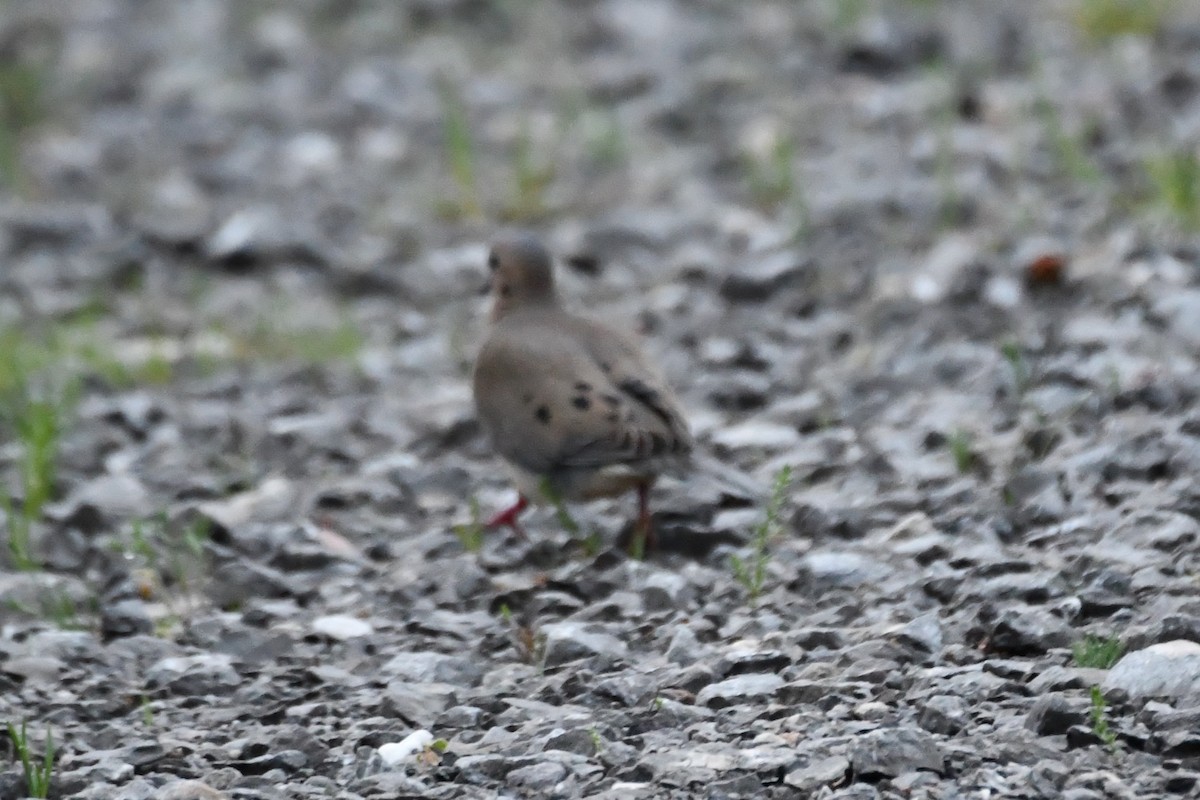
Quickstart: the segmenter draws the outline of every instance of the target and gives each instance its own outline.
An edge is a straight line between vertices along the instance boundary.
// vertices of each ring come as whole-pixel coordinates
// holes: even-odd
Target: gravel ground
[[[0,471],[9,496],[0,591],[0,720],[25,720],[35,759],[54,735],[53,798],[205,798],[1131,798],[1200,797],[1200,409],[1200,13],[1187,2],[927,0],[721,3],[714,0],[412,0],[408,2],[11,0],[0,4]],[[529,516],[530,541],[473,532],[472,521],[513,496],[472,415],[467,374],[482,328],[485,241],[506,224],[543,234],[574,304],[638,329],[680,393],[701,446],[768,486],[786,464],[794,469],[779,511],[695,484],[665,482],[654,492],[662,547],[640,563],[623,554],[632,499],[574,507],[575,534],[546,509]],[[758,530],[768,535],[759,597],[734,577],[732,556],[754,565]],[[0,798],[23,797],[26,782],[15,760],[0,777]]]

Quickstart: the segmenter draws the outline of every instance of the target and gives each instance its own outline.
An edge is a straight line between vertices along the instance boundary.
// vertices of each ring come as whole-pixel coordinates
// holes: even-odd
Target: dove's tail
[[[692,473],[689,480],[700,480],[717,491],[750,502],[757,502],[765,499],[769,492],[769,487],[735,467],[704,453],[694,452],[691,459]]]

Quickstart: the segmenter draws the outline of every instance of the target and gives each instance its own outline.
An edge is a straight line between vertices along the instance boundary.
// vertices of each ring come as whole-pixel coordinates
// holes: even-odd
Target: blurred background
[[[1063,0],[1017,6],[967,0],[814,0],[802,2],[415,0],[411,2],[4,2],[0,19],[0,166],[6,319],[114,315],[158,334],[156,345],[123,326],[87,338],[119,362],[168,372],[187,356],[233,357],[286,346],[265,331],[319,322],[337,336],[301,346],[348,351],[356,338],[390,337],[346,303],[365,296],[388,299],[389,309],[455,310],[475,284],[481,243],[500,224],[540,229],[584,276],[618,260],[622,268],[604,282],[614,292],[675,279],[691,269],[737,269],[749,255],[793,245],[821,274],[807,301],[861,296],[930,269],[916,291],[940,296],[959,262],[1060,255],[1119,258],[1163,232],[1188,235],[1200,222],[1197,156],[1200,13],[1192,4],[1167,0]]]
[[[848,385],[895,371],[897,359],[939,339],[974,341],[1019,383],[1030,379],[1027,355],[1053,347],[1067,309],[1102,309],[1079,324],[1094,333],[1121,319],[1135,340],[1145,325],[1200,340],[1200,299],[1172,288],[1194,281],[1200,219],[1200,8],[1168,0],[1067,0],[1020,5],[968,0],[827,0],[729,3],[698,0],[417,0],[409,2],[160,2],[4,0],[0,21],[0,382],[5,424],[4,472],[10,496],[31,521],[96,470],[136,475],[136,492],[116,517],[255,486],[266,474],[353,475],[368,452],[426,452],[469,442],[486,459],[471,418],[465,379],[479,334],[484,243],[502,225],[536,229],[564,261],[568,292],[590,308],[635,321],[691,404],[702,437],[792,397],[773,422],[754,422],[728,449],[769,447],[741,458],[765,472],[792,458],[793,431],[847,417]],[[1085,364],[1084,385],[1126,387],[1161,365],[1128,356],[1141,344]],[[312,392],[343,408],[369,407],[379,419],[334,445],[306,441],[309,432],[336,438]],[[107,415],[160,446],[132,450],[103,427],[72,449],[69,434]],[[213,408],[176,417],[161,405],[200,396]],[[1162,291],[1134,304],[1126,290],[1150,283]]]
[[[1200,3],[1189,0],[445,0],[0,0],[0,473],[2,654],[43,656],[45,628],[95,631],[109,650],[84,635],[56,663],[25,662],[21,713],[46,714],[78,751],[133,743],[165,713],[172,734],[194,742],[154,767],[192,777],[229,762],[257,781],[266,751],[296,750],[292,734],[240,756],[223,748],[296,711],[321,740],[310,768],[340,785],[374,775],[361,749],[405,736],[395,718],[439,720],[438,736],[477,736],[479,707],[448,720],[423,705],[446,691],[349,690],[351,673],[374,674],[391,649],[461,651],[471,660],[456,702],[496,705],[480,670],[496,667],[515,696],[650,709],[642,674],[593,696],[590,677],[565,682],[530,666],[549,652],[558,666],[604,645],[600,670],[685,647],[679,666],[745,637],[776,636],[769,652],[730,656],[722,676],[840,651],[850,680],[880,685],[906,664],[972,664],[990,653],[1060,664],[1085,625],[1109,653],[1080,666],[1111,666],[1122,647],[1196,635],[1195,578],[1200,452]],[[631,510],[622,500],[579,509],[582,543],[542,511],[524,544],[483,536],[477,521],[512,495],[475,421],[467,383],[482,324],[486,241],[505,226],[529,227],[547,239],[571,303],[640,331],[680,394],[701,445],[766,482],[790,464],[775,511],[730,507],[686,484],[657,488],[654,508],[680,548],[638,565],[610,551]],[[983,687],[944,685],[964,726],[980,692],[1007,692],[1005,710],[981,715],[955,758],[1038,762],[1009,748],[1031,702],[1024,668],[1003,660]],[[900,696],[889,681],[882,704],[835,697],[842,683],[812,684],[842,711],[815,711],[801,742],[835,749],[892,710],[913,716],[926,695]],[[683,725],[612,716],[581,738],[587,753],[612,752],[607,786],[637,757],[625,733]],[[66,766],[77,790],[145,772],[138,750],[109,775],[106,760]],[[1160,798],[1169,773],[1114,759],[1076,770],[1115,770]],[[538,631],[592,607],[614,633],[598,637],[559,625],[559,653]],[[751,588],[729,566],[755,530],[769,567]],[[648,750],[634,778],[678,772],[699,782],[688,755],[668,770]],[[1148,747],[1144,716],[1130,706],[1121,737]],[[836,767],[788,786],[841,785],[850,765]],[[19,695],[6,660],[3,704]],[[897,639],[892,623],[925,622]],[[788,640],[798,619],[816,634]],[[1004,787],[1030,786],[1028,767]],[[1106,751],[1079,746],[1078,763]]]
[[[789,460],[796,432],[855,416],[843,403],[933,340],[973,341],[1019,385],[1030,380],[1029,354],[1054,348],[1063,316],[1100,308],[1080,322],[1083,345],[1107,351],[1083,366],[1078,382],[1118,392],[1163,367],[1160,344],[1114,349],[1101,332],[1120,321],[1133,341],[1150,329],[1182,343],[1200,340],[1200,306],[1193,285],[1200,211],[1200,8],[1171,0],[1073,0],[1020,5],[968,0],[828,0],[730,3],[696,0],[420,0],[408,2],[157,2],[4,0],[0,26],[0,396],[5,397],[3,467],[13,515],[39,525],[45,509],[101,472],[132,476],[110,522],[191,498],[226,497],[277,473],[305,477],[361,474],[362,459],[388,452],[441,454],[462,446],[487,463],[469,408],[465,378],[479,334],[484,243],[502,225],[536,229],[563,260],[569,293],[591,308],[634,321],[693,407],[697,431],[764,474]],[[468,481],[453,467],[446,497],[423,500],[422,511],[459,509]],[[966,368],[941,361],[944,377],[958,381]],[[790,403],[763,422],[753,416],[783,399]],[[346,415],[364,407],[369,416],[345,430]],[[880,445],[909,455],[921,442]]]

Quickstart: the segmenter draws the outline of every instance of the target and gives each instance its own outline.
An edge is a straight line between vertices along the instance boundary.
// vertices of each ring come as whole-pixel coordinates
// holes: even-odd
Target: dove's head
[[[488,257],[492,303],[491,320],[497,321],[512,310],[537,305],[551,305],[557,302],[550,256],[542,244],[530,234],[517,234],[504,237],[493,242]]]

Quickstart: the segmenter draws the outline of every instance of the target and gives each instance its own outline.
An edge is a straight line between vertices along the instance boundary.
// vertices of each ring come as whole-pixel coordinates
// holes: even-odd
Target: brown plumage
[[[520,234],[494,242],[489,255],[492,303],[490,332],[476,360],[473,385],[477,413],[496,450],[511,467],[520,496],[516,505],[492,520],[491,525],[507,524],[519,531],[517,516],[531,498],[537,499],[544,485],[563,500],[584,500],[615,495],[635,488],[639,494],[638,537],[650,536],[647,492],[659,474],[685,470],[694,444],[675,397],[661,375],[647,361],[632,338],[596,320],[573,314],[562,308],[555,286],[550,256],[535,238]]]

